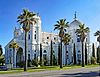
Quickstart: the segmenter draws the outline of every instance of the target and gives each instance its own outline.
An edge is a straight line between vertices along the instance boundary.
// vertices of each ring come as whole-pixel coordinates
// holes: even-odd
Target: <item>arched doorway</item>
[[[17,66],[22,67],[23,67],[24,60],[23,59],[23,50],[20,46],[19,48],[16,55],[16,66],[19,67]]]

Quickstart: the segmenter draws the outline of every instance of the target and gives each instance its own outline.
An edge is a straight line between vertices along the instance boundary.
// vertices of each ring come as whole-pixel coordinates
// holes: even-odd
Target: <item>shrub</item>
[[[57,65],[57,60],[54,54],[53,56],[53,65]]]
[[[20,68],[24,67],[24,61],[19,61],[21,62],[17,62],[16,65],[17,66],[22,67]]]
[[[30,60],[28,60],[28,67],[31,67],[32,65],[32,61]]]
[[[32,61],[32,65],[37,67],[38,65],[38,64],[37,60],[33,59]]]
[[[96,58],[95,57],[91,57],[91,64],[96,64]]]

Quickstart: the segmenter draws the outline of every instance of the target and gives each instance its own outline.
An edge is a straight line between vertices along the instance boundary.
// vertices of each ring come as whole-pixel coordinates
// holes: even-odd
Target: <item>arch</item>
[[[46,49],[45,51],[44,49],[44,53],[47,53]]]
[[[17,66],[19,66],[18,63],[19,64],[24,61],[23,56],[23,49],[20,47],[19,47],[16,54],[16,60]]]

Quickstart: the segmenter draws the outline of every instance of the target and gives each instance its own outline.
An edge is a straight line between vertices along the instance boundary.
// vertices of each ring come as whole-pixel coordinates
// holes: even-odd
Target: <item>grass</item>
[[[58,67],[60,66],[47,66],[37,67],[33,67],[28,69],[27,72],[36,72],[48,70],[64,70],[72,69],[77,68],[82,68],[81,66],[77,65],[69,65],[65,66],[61,69]],[[24,72],[24,69],[22,68],[18,68],[14,69],[6,71],[0,71],[0,74],[9,74],[20,73]],[[87,65],[83,68],[88,68],[99,66],[99,64],[95,64],[97,65]]]

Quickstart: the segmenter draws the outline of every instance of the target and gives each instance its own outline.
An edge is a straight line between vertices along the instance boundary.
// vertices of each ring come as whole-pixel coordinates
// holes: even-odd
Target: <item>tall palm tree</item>
[[[36,18],[33,17],[37,14],[33,14],[35,13],[28,11],[30,10],[24,9],[23,8],[23,13],[17,17],[18,21],[16,21],[20,23],[20,26],[22,23],[23,27],[23,28],[25,32],[25,60],[24,71],[28,70],[27,69],[27,42],[26,39],[27,41],[27,36],[28,32],[30,29],[30,25],[33,25],[33,22],[37,23],[36,22]]]
[[[15,64],[14,60],[15,62],[15,57],[16,57],[15,53],[15,49],[20,47],[19,46],[14,40],[9,46],[9,48],[12,48],[13,50],[13,54],[12,52],[13,56],[13,61]],[[13,64],[13,66],[14,66],[14,65]]]
[[[84,45],[84,41],[86,37],[88,32],[89,32],[89,28],[87,26],[86,29],[84,24],[80,24],[82,25],[79,25],[79,29],[76,30],[76,34],[79,35],[82,45],[82,67],[86,66],[84,64],[84,50],[83,52]]]
[[[0,44],[0,56],[3,54],[2,47]]]
[[[63,38],[66,31],[66,28],[69,27],[68,22],[66,22],[66,19],[61,19],[58,21],[57,22],[54,26],[55,27],[54,30],[59,30],[59,35],[61,43],[60,56],[60,68],[62,68],[62,38]]]
[[[97,49],[97,63],[98,61],[100,65],[100,30],[96,32],[95,32],[94,36],[97,36],[97,40],[99,43],[99,47]]]
[[[71,36],[68,33],[66,33],[63,38],[62,41],[65,45],[66,46],[66,58],[68,54],[67,46],[66,45],[68,45],[68,43],[70,42]],[[66,64],[67,64],[67,60],[66,60]],[[67,59],[67,58],[66,59]]]

